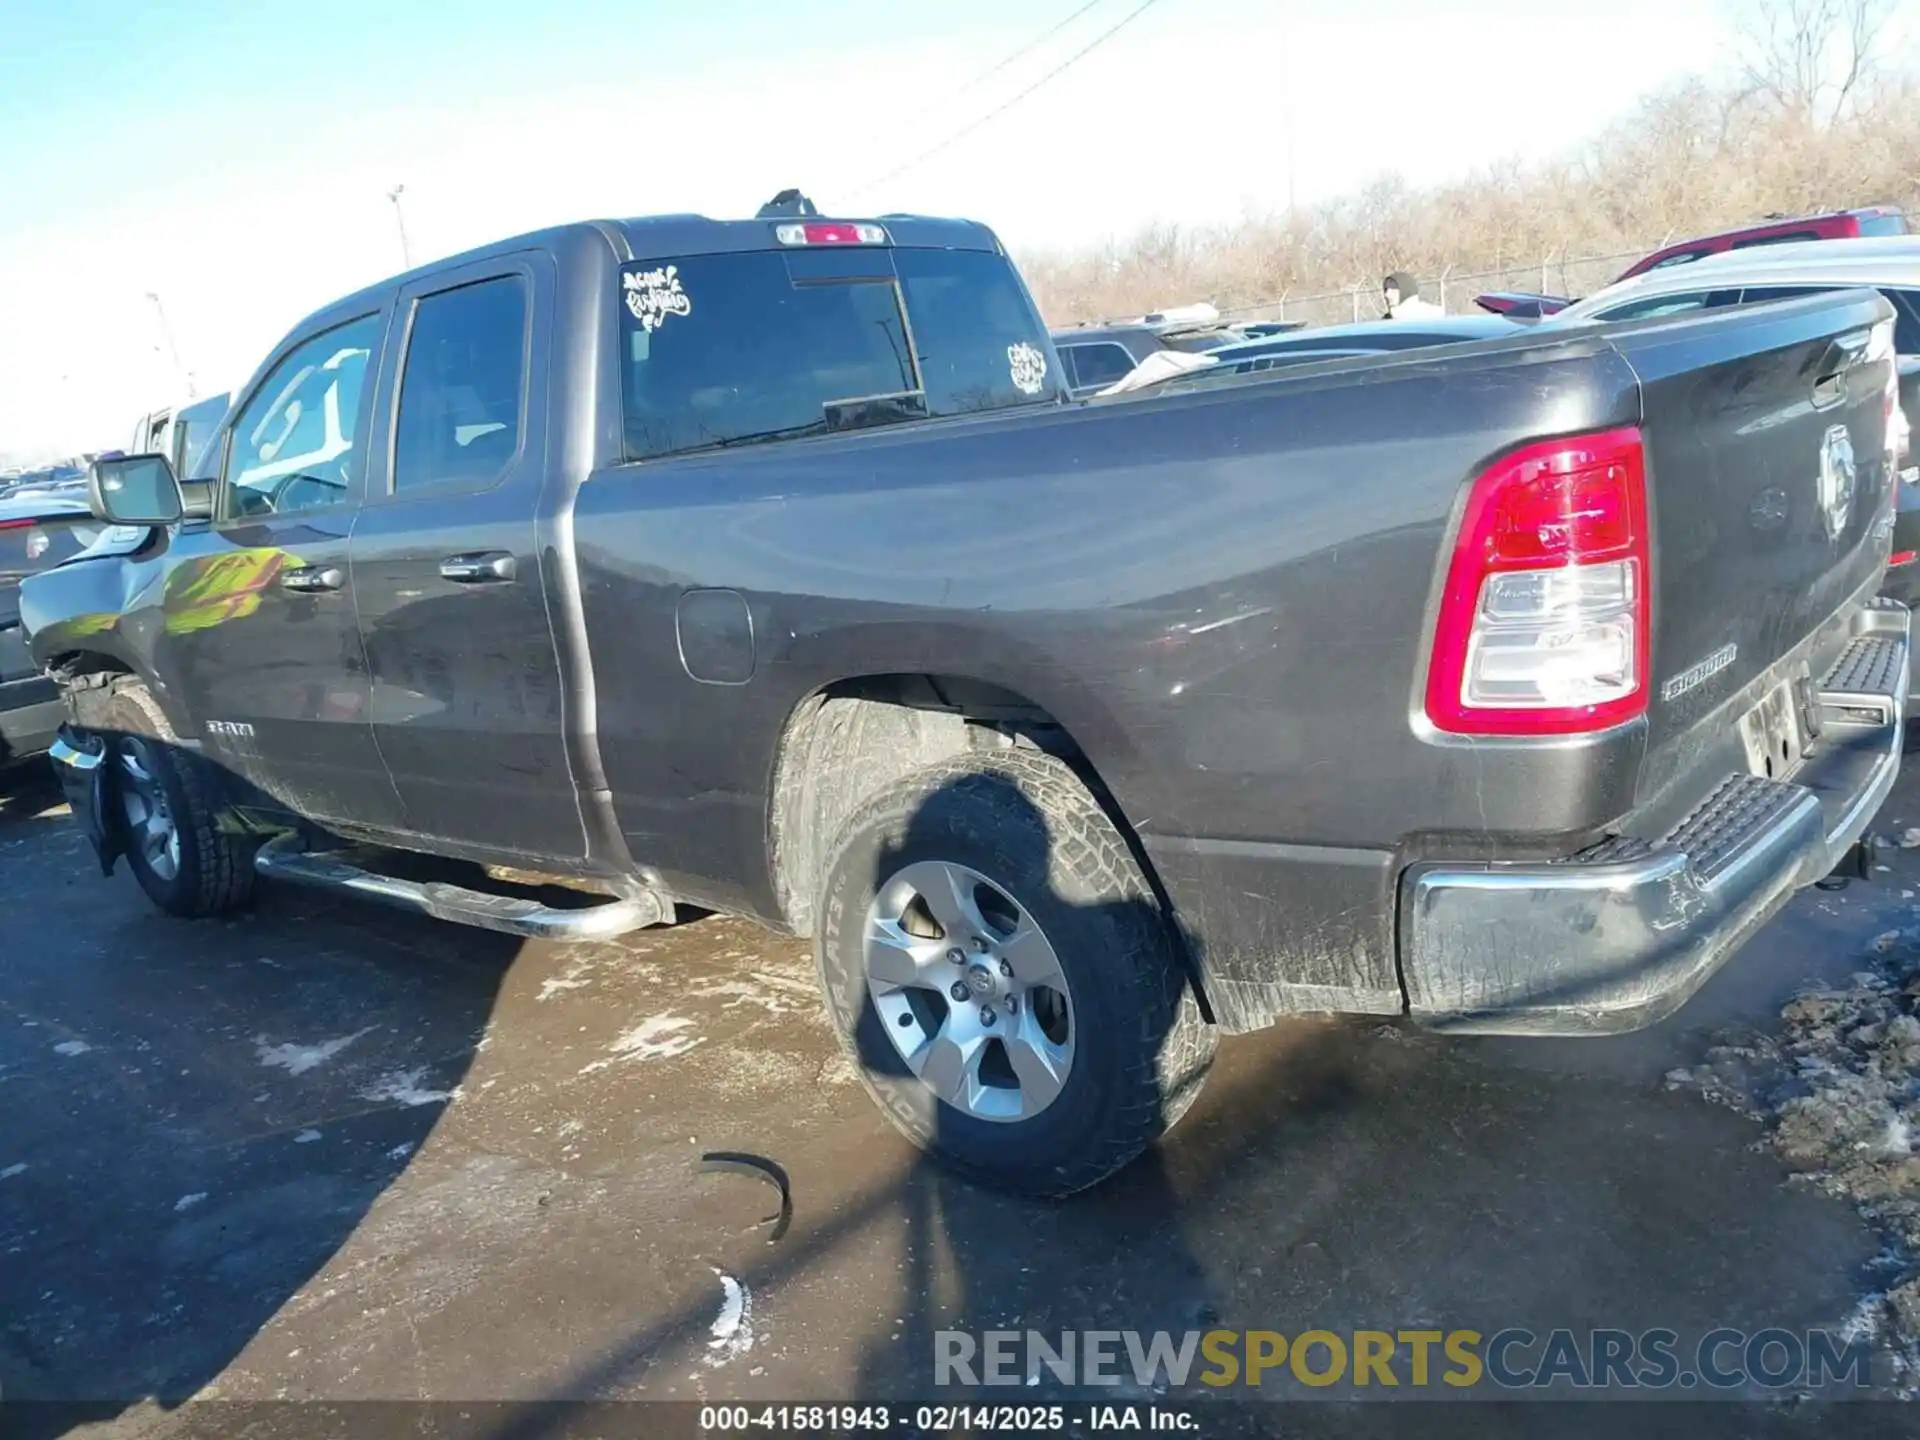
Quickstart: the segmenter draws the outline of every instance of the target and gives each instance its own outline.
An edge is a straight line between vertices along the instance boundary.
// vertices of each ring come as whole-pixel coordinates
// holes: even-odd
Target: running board
[[[489,893],[441,881],[416,881],[383,875],[352,862],[370,853],[362,848],[309,852],[298,834],[286,834],[269,841],[255,854],[255,871],[270,878],[345,893],[392,907],[519,937],[563,942],[600,940],[671,921],[670,903],[653,890],[581,908],[555,908],[530,899]]]

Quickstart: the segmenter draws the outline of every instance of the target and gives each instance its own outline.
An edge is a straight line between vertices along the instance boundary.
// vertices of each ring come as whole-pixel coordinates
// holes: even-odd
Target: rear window
[[[626,452],[632,460],[708,448],[864,428],[908,420],[1058,402],[1063,392],[1037,317],[1005,258],[991,252],[822,248],[713,254],[629,265],[623,269],[621,305]]]
[[[1857,234],[1863,237],[1897,236],[1907,234],[1904,216],[1898,212],[1857,216]]]

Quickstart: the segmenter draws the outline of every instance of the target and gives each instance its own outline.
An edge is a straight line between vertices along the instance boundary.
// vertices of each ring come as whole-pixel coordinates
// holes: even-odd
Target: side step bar
[[[589,941],[609,938],[649,926],[667,923],[673,918],[669,902],[653,891],[580,908],[555,908],[529,899],[488,893],[440,881],[415,881],[379,874],[351,861],[367,853],[358,849],[309,852],[298,834],[286,834],[269,841],[255,854],[255,869],[262,876],[344,893],[435,918],[526,938],[556,941]]]

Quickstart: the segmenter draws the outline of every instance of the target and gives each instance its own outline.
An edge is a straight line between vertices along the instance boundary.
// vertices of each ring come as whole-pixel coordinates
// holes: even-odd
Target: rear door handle
[[[338,591],[344,583],[344,576],[339,569],[331,567],[308,566],[287,570],[281,574],[280,583],[283,588],[305,593]]]
[[[516,564],[513,556],[503,550],[452,555],[446,558],[439,564],[439,573],[442,578],[455,583],[466,584],[498,583],[512,581],[516,574]]]

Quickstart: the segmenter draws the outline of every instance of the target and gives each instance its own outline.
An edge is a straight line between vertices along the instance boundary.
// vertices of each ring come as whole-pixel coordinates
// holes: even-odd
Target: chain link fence
[[[1564,253],[1542,257],[1539,262],[1493,269],[1467,270],[1449,266],[1435,273],[1415,273],[1421,296],[1453,314],[1481,314],[1474,297],[1503,290],[1580,298],[1613,281],[1623,270],[1665,242],[1657,242],[1635,249],[1599,255],[1571,256]],[[1339,324],[1378,318],[1382,314],[1381,277],[1369,276],[1341,290],[1297,295],[1285,294],[1266,301],[1220,309],[1223,316],[1236,321],[1284,320],[1316,325]]]

